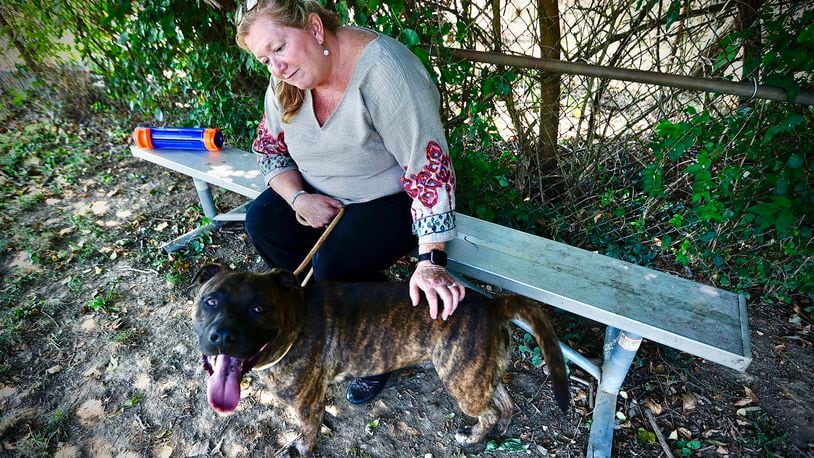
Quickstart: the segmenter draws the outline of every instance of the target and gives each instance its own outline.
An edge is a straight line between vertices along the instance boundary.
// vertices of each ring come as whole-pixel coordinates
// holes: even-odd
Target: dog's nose
[[[235,338],[233,337],[231,333],[225,330],[215,330],[211,332],[209,337],[210,343],[215,345],[222,346],[226,344],[231,344],[235,342]]]

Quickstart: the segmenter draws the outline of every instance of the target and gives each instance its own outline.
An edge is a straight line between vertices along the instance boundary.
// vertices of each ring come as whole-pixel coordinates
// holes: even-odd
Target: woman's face
[[[312,13],[306,30],[278,25],[269,15],[260,15],[249,27],[245,40],[250,51],[259,62],[268,68],[275,79],[284,81],[300,89],[313,89],[327,81],[330,70],[330,59],[323,55],[320,43],[324,38],[321,22],[318,15]]]

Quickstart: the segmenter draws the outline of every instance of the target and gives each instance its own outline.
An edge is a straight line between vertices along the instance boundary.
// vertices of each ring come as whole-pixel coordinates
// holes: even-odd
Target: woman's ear
[[[308,28],[320,44],[324,43],[325,38],[324,29],[322,21],[320,16],[316,13],[310,13],[308,19]]]

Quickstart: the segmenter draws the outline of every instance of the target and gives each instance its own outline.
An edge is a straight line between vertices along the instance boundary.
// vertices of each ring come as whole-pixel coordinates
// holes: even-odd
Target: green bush
[[[150,122],[219,127],[232,143],[245,148],[255,129],[262,106],[262,95],[267,82],[265,70],[234,44],[234,29],[231,13],[216,9],[200,1],[170,0],[156,0],[140,4],[122,0],[106,0],[98,3],[94,12],[75,13],[83,19],[83,26],[76,29],[80,52],[93,66],[94,72],[101,76],[111,97]]]
[[[721,285],[744,291],[755,289],[768,296],[787,302],[796,291],[814,297],[814,272],[811,261],[813,253],[811,216],[814,212],[814,196],[811,177],[814,165],[814,108],[789,104],[759,102],[724,115],[715,115],[689,108],[680,120],[658,122],[652,144],[653,160],[643,171],[641,185],[647,198],[642,202],[650,227],[663,229],[651,233],[662,238],[662,246],[673,254],[676,261],[685,266],[692,265]],[[761,58],[746,62],[768,83],[784,87],[793,96],[814,80],[814,10],[800,15],[775,16],[769,11],[763,16],[761,25],[765,38]],[[734,32],[730,39],[737,42],[743,35]]]
[[[760,103],[754,108],[744,108],[728,116],[714,117],[707,113],[688,109],[684,120],[659,122],[652,145],[654,161],[646,167],[642,176],[643,208],[650,209],[646,218],[649,236],[660,237],[664,248],[674,256],[675,261],[685,266],[692,265],[724,287],[746,290],[756,287],[785,301],[793,290],[811,294],[814,283],[810,261],[814,250],[810,217],[814,208],[814,196],[811,191],[811,173],[814,168],[814,158],[805,152],[814,150],[814,114],[812,110],[794,106]]]

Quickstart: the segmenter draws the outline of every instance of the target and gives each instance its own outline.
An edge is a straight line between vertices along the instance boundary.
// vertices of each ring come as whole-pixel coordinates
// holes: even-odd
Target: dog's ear
[[[198,285],[202,285],[215,276],[220,273],[225,272],[232,271],[227,265],[219,263],[214,263],[212,264],[208,264],[200,268],[193,278],[193,283],[197,283]]]
[[[264,274],[273,281],[278,286],[285,290],[290,291],[300,287],[300,280],[292,272],[279,268],[273,268]]]

